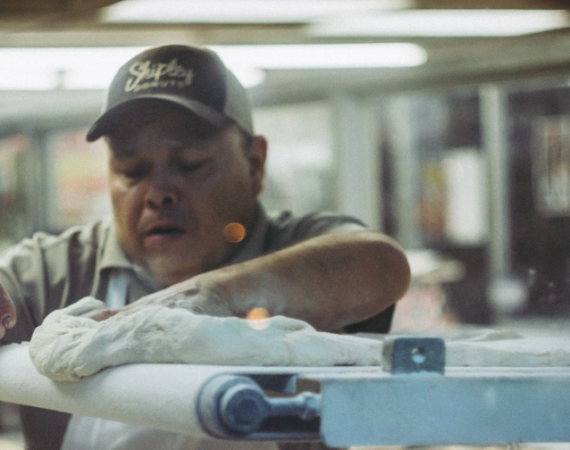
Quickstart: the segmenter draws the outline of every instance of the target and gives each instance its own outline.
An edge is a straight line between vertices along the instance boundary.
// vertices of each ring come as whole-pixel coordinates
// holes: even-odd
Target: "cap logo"
[[[132,64],[129,68],[129,73],[133,76],[128,79],[125,85],[124,92],[136,92],[153,88],[161,88],[174,87],[183,88],[191,84],[194,76],[194,71],[190,68],[188,69],[178,64],[177,59],[173,59],[168,63],[158,63],[152,64],[152,60],[139,61]]]

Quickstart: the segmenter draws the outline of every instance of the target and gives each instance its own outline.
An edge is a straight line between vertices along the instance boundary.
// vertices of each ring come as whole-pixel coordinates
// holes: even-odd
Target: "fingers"
[[[187,305],[181,306],[178,304],[182,301],[186,302],[200,295],[200,289],[194,285],[193,278],[180,283],[176,284],[165,289],[145,296],[132,303],[127,305],[124,309],[128,310],[133,308],[137,308],[141,306],[158,305],[171,308],[184,307],[185,309]]]
[[[4,337],[7,329],[10,329],[14,327],[16,323],[16,313],[14,307],[10,304],[11,308],[4,308],[4,306],[2,303],[1,308],[3,310],[0,316],[0,340]],[[4,312],[6,311],[12,311],[10,312]]]
[[[135,309],[146,306],[151,306],[156,305],[171,308],[181,307],[178,305],[182,301],[187,301],[188,298],[181,294],[167,295],[161,293],[159,294],[153,294],[144,297],[132,303],[125,306],[123,310],[128,310]]]
[[[6,332],[6,330],[14,327],[16,322],[15,315],[15,313],[13,314],[6,313],[1,316],[0,323],[0,339],[1,339],[5,336]]]
[[[82,315],[81,317],[83,317],[91,319],[99,322],[107,319],[115,315],[119,312],[119,310],[99,309],[100,310],[95,310],[88,313]]]
[[[0,340],[4,337],[7,329],[13,328],[16,324],[16,310],[13,304],[4,289],[0,285]]]
[[[134,309],[138,308],[142,306],[147,306],[155,304],[161,304],[162,300],[158,298],[157,299],[155,294],[151,294],[125,306],[122,310],[127,310]]]
[[[113,310],[105,309],[92,311],[81,316],[82,317],[88,318],[98,322],[100,322],[110,318],[116,315],[119,316],[127,316],[132,314],[136,312],[140,307],[145,306],[144,305],[131,308],[127,308],[127,307],[119,309]]]

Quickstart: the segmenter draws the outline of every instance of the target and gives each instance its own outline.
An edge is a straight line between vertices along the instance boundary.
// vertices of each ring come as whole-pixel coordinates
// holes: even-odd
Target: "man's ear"
[[[263,184],[263,180],[265,172],[265,165],[267,153],[267,142],[264,136],[254,136],[250,143],[247,155],[250,169],[252,194],[256,199],[261,192]]]

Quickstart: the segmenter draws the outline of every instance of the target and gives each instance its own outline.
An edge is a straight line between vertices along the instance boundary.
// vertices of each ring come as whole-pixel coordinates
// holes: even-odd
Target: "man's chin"
[[[147,260],[147,267],[152,276],[161,283],[169,286],[193,277],[201,272],[199,264],[191,264],[187,261],[173,261],[171,256],[169,257],[156,257]]]
[[[145,252],[146,256],[145,260],[146,266],[153,277],[164,284],[171,285],[186,280],[202,273],[218,268],[228,256],[230,250],[224,247],[205,253],[204,250],[194,245],[186,245],[189,243],[183,241],[158,248],[151,249],[147,248]]]

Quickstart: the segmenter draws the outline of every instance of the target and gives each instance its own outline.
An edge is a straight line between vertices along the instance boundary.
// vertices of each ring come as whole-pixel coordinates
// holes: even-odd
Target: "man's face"
[[[178,107],[160,103],[126,115],[118,121],[109,137],[110,192],[120,245],[130,258],[148,269],[153,276],[161,282],[170,285],[217,267],[227,259],[238,247],[226,240],[224,230],[229,223],[239,223],[249,230],[253,218],[255,202],[261,190],[265,159],[266,146],[264,138],[256,137],[249,142],[235,125],[221,130],[216,130]]]

